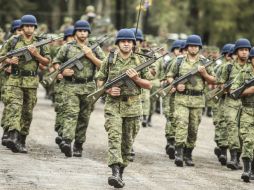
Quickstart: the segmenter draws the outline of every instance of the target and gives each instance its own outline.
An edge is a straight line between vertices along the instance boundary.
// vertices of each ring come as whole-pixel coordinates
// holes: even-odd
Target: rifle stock
[[[243,85],[242,85],[238,88],[232,92],[230,94],[231,97],[235,99],[238,99],[241,95],[245,89],[253,85],[254,81],[254,78],[252,78],[250,79],[245,81]]]

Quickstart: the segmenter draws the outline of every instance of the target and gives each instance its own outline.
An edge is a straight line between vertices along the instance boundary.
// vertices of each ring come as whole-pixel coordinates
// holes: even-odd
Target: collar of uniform
[[[120,52],[118,52],[117,55],[117,60],[120,60],[122,62],[128,60],[129,60],[135,59],[135,55],[132,51],[130,55],[127,59],[123,59],[120,55]]]
[[[196,63],[202,59],[202,57],[200,55],[199,53],[195,61],[191,63]],[[185,61],[191,62],[190,61],[187,55],[185,57]]]
[[[249,64],[247,62],[243,65],[241,66],[238,62],[237,60],[239,59],[237,59],[233,61],[233,65],[238,69],[241,70],[246,66],[244,65]]]
[[[23,42],[28,42],[28,41],[26,41],[26,40],[23,35],[20,35],[20,41],[23,41]],[[32,42],[36,42],[37,41],[36,36],[33,35],[32,37],[32,40],[31,40]],[[30,41],[29,41],[30,42]]]
[[[76,40],[74,40],[70,43],[74,44],[72,45],[82,50],[83,49],[82,46],[79,45]],[[86,44],[89,48],[89,41],[87,39],[87,44]]]

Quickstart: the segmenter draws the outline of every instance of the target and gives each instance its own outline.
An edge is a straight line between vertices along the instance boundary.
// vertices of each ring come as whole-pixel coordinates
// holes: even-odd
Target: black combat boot
[[[19,152],[22,153],[27,153],[26,142],[26,137],[28,136],[20,134],[19,139]]]
[[[219,156],[219,160],[221,163],[221,165],[225,166],[227,163],[227,148],[225,147],[220,147],[221,151],[221,155]]]
[[[148,127],[152,127],[151,121],[152,115],[149,115],[147,119],[147,125]]]
[[[133,148],[132,148],[128,156],[128,160],[131,162],[133,162],[135,159],[135,152]]]
[[[215,147],[214,150],[214,154],[217,156],[218,160],[221,154],[221,149],[219,147]]]
[[[82,157],[82,153],[83,149],[82,147],[83,143],[82,143],[75,141],[73,147],[73,156],[78,157]]]
[[[207,112],[206,113],[207,117],[212,117],[212,107],[207,107]]]
[[[242,170],[242,166],[240,162],[241,152],[238,151],[237,154],[237,160],[238,170]]]
[[[12,151],[12,152],[16,153],[19,152],[19,132],[16,130],[13,130],[9,131],[9,138],[7,140],[7,145],[6,143],[7,148],[11,149]]]
[[[181,146],[176,146],[175,149],[175,164],[179,167],[183,167],[183,147]]]
[[[67,157],[72,157],[71,141],[70,139],[64,139],[62,143],[61,150],[65,155]]]
[[[254,180],[254,158],[251,163],[251,175],[250,180]]]
[[[173,138],[169,138],[168,140],[167,138],[166,152],[169,156],[169,159],[175,159],[175,139]]]
[[[55,142],[58,146],[62,141],[62,137],[61,136],[57,136],[55,139]]]
[[[250,182],[251,172],[251,160],[248,158],[242,158],[244,167],[243,175],[242,173],[241,180],[242,178],[244,182]]]
[[[118,164],[113,164],[112,166],[111,164],[112,172],[112,177],[111,175],[108,179],[108,183],[110,186],[114,186],[116,188],[123,188],[124,186],[124,184],[120,176],[120,168]]]
[[[7,140],[9,137],[8,129],[4,129],[2,139],[2,145],[5,146],[7,145]]]
[[[143,127],[147,127],[147,116],[145,115],[143,115],[142,125]]]
[[[185,148],[185,157],[184,155],[185,160],[184,158],[186,166],[195,166],[195,165],[192,160],[192,154],[193,148]]]
[[[229,168],[233,170],[237,170],[238,169],[237,156],[237,150],[235,149],[231,150],[230,151],[231,159],[230,160],[227,164],[227,168]]]
[[[120,167],[119,172],[119,176],[122,181],[123,185],[124,187],[125,185],[125,184],[123,180],[123,174],[125,167],[121,166]]]

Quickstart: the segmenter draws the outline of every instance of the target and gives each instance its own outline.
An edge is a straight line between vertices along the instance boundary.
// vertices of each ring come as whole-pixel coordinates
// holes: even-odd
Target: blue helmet
[[[229,51],[229,56],[232,56],[234,53],[235,45],[232,45]]]
[[[181,40],[181,44],[180,51],[181,53],[186,47],[186,40]]]
[[[78,20],[74,25],[74,29],[73,34],[75,34],[76,30],[84,30],[89,32],[89,35],[91,33],[91,29],[90,25],[87,21],[83,20]]]
[[[249,57],[252,58],[254,57],[254,47],[252,47],[250,51]]]
[[[236,51],[240,48],[248,48],[250,50],[251,49],[251,45],[249,40],[244,38],[240,38],[242,39],[238,39],[235,43],[234,52],[232,53],[236,53]]]
[[[124,28],[126,29],[122,29],[118,31],[116,38],[115,44],[119,44],[117,43],[121,40],[132,40],[135,46],[136,44],[136,39],[133,31],[130,29]]]
[[[36,27],[37,29],[37,20],[35,16],[31,15],[25,15],[21,17],[21,26],[26,25],[32,25]]]
[[[188,45],[192,45],[199,46],[201,49],[202,47],[202,41],[200,36],[196,35],[191,35],[187,37],[186,44],[186,48]]]
[[[138,28],[136,36],[136,40],[143,41],[144,41],[144,39],[142,31],[139,29]],[[136,32],[136,28],[131,28],[132,32],[133,30],[134,36]]]
[[[72,36],[74,31],[74,27],[72,26],[68,27],[66,30],[65,28],[64,35],[64,39],[65,41],[68,36]]]
[[[18,20],[14,20],[11,25],[11,29],[10,32],[13,33],[15,32],[15,30],[21,27],[21,20],[20,19]]]
[[[230,44],[225,44],[222,49],[221,52],[222,55],[227,54],[229,53],[232,46],[234,46],[234,44],[232,44],[228,43]]]
[[[183,40],[175,40],[172,45],[170,51],[171,52],[175,51],[173,50],[177,48],[181,49],[181,46],[183,42]]]

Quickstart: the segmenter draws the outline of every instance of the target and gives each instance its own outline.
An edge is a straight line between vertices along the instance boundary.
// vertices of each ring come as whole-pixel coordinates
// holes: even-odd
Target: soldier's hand
[[[198,69],[199,73],[204,77],[204,76],[208,75],[208,74],[204,66],[199,66]]]
[[[177,89],[173,87],[170,91],[170,94],[174,93],[176,90]]]
[[[32,45],[31,44],[28,48],[28,50],[32,56],[33,55],[35,57],[36,57],[40,54],[39,53],[36,47]]]
[[[63,76],[72,76],[74,74],[74,70],[70,69],[64,69],[64,71],[62,73]]]
[[[178,84],[177,87],[177,91],[182,92],[185,90],[185,85],[183,84]]]
[[[63,80],[63,75],[62,74],[58,74],[57,77],[57,79],[61,80],[62,78]]]
[[[137,81],[139,78],[137,71],[135,69],[131,68],[132,69],[128,69],[126,72],[126,73],[129,77],[130,78],[134,81]]]
[[[89,58],[93,57],[94,56],[91,49],[89,47],[85,46],[83,46],[83,50],[86,57]]]
[[[6,68],[3,70],[7,73],[11,73],[11,66],[10,66]]]
[[[110,94],[112,96],[120,96],[121,90],[119,87],[113,87],[111,88],[107,90],[106,89],[106,93]]]
[[[6,61],[8,64],[18,64],[19,62],[19,58],[17,57],[13,57],[11,58],[7,58]]]

